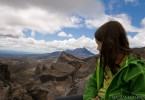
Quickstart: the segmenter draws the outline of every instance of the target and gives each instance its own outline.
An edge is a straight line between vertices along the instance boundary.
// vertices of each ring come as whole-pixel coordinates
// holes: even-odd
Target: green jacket
[[[121,67],[117,73],[114,76],[107,90],[106,89],[105,100],[137,100],[142,99],[140,100],[145,100],[145,63],[144,59],[139,59],[134,56],[131,54],[130,54],[126,56],[126,57],[120,65]],[[90,78],[85,91],[83,95],[83,99],[86,100],[90,100],[96,97],[99,89],[102,87],[104,79],[103,69],[99,67],[100,63],[100,61],[98,60],[96,68],[93,74]]]

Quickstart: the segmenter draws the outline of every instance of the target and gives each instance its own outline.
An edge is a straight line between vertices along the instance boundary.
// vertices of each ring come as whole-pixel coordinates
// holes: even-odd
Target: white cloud
[[[67,40],[64,40],[60,41],[56,40],[48,42],[47,42],[43,40],[36,40],[33,38],[18,38],[16,39],[8,37],[6,38],[0,38],[0,42],[1,48],[2,49],[19,50],[31,52],[40,53],[51,52],[56,51],[60,51],[68,49],[72,49],[85,47],[89,50],[94,53],[98,53],[97,49],[96,51],[96,46],[97,46],[94,39],[91,39],[83,35],[79,38],[75,39],[76,38],[71,38]]]
[[[7,0],[0,0],[0,20],[1,25],[0,28],[0,36],[4,36],[5,37],[0,37],[0,43],[1,49],[20,50],[39,52],[50,52],[58,50],[71,49],[73,49],[79,47],[86,47],[91,50],[94,50],[93,45],[94,44],[95,46],[95,42],[89,38],[83,36],[77,39],[73,38],[67,40],[59,41],[55,40],[50,42],[47,42],[43,40],[38,40],[34,39],[35,37],[35,32],[38,32],[45,35],[46,34],[54,34],[60,32],[62,33],[57,34],[61,36],[72,37],[72,34],[68,34],[64,33],[62,35],[63,28],[78,28],[83,26],[82,19],[80,18],[95,18],[93,17],[98,16],[103,13],[104,13],[104,7],[101,1],[102,0],[77,0],[79,1],[73,0],[70,1],[66,0],[57,1],[55,0],[34,0],[22,0],[13,0],[15,1]],[[22,32],[24,29],[28,29],[32,30],[31,35],[31,37],[26,38],[24,33]]]
[[[123,25],[127,32],[139,32],[140,29],[134,26],[133,27],[131,23],[131,19],[128,15],[124,14],[119,14],[117,15],[103,15],[94,19],[87,19],[85,22],[86,26],[90,28],[97,28],[104,24],[105,23],[111,20],[117,20],[118,21]]]
[[[1,22],[0,31],[0,49],[13,49],[30,51],[37,52],[51,52],[59,50],[72,49],[83,47],[85,47],[91,51],[93,52],[97,52],[96,49],[96,44],[94,40],[89,38],[85,36],[75,39],[76,38],[70,38],[67,40],[58,41],[58,40],[47,42],[43,40],[36,40],[35,37],[35,32],[38,32],[44,35],[47,34],[54,34],[58,33],[58,36],[70,37],[74,37],[70,34],[63,32],[63,28],[78,28],[86,26],[86,27],[91,28],[97,28],[99,27],[106,22],[110,20],[117,20],[122,23],[122,24],[127,31],[128,32],[135,32],[139,33],[136,36],[132,37],[129,36],[129,39],[131,46],[135,46],[139,45],[141,46],[145,45],[144,41],[145,39],[145,34],[144,36],[145,28],[145,18],[141,21],[142,27],[143,28],[139,28],[132,25],[131,21],[131,17],[130,17],[126,14],[110,15],[106,15],[105,13],[104,6],[101,1],[102,0],[60,0],[62,1],[54,0],[4,0],[0,0],[0,24]],[[31,37],[26,38],[24,33],[22,32],[24,29],[28,29],[32,30],[31,35]],[[123,0],[127,3],[133,3],[137,2],[137,0]],[[111,3],[110,8],[115,4],[116,4],[115,0],[112,0],[112,5]]]
[[[82,16],[82,15],[86,16],[86,15],[88,16],[96,14],[104,13],[104,8],[102,3],[101,0],[84,0],[86,1],[82,0],[60,0],[62,1],[54,0],[0,0],[0,5],[9,6],[13,8],[20,9],[22,9],[34,7],[34,8],[36,7],[47,10],[48,11],[62,13],[68,14],[77,13],[77,14]]]
[[[77,17],[73,16],[66,16],[61,14],[48,12],[49,11],[42,10],[39,8],[28,9],[22,10],[18,10],[7,7],[1,7],[0,10],[1,11],[0,15],[0,19],[4,19],[2,20],[0,20],[0,22],[2,25],[0,26],[1,32],[0,30],[0,35],[13,36],[23,36],[23,34],[22,32],[24,28],[30,29],[34,32],[36,31],[41,33],[44,34],[51,34],[61,30],[62,28],[67,27],[75,28],[80,27],[78,23],[82,20],[79,20]],[[35,34],[36,33],[31,34],[34,36]]]
[[[125,0],[123,1],[127,3],[128,2],[134,3],[132,2],[137,2],[139,0]]]
[[[144,34],[145,30],[145,18],[143,18],[141,22],[142,27],[140,28],[137,34],[133,37],[131,37],[129,38],[131,46],[134,47],[145,47],[145,32]]]
[[[110,0],[109,4],[108,5],[109,10],[113,10],[114,8],[114,4],[115,6],[118,5],[118,0]]]
[[[145,18],[143,18],[141,22],[141,24],[144,28],[145,26]]]
[[[136,5],[140,2],[137,2],[140,0],[124,0],[125,4],[132,3],[130,4]]]
[[[145,40],[144,42],[145,38],[145,35],[143,34],[138,34],[134,37],[128,36],[129,41],[130,45],[130,47],[144,47],[145,45]]]
[[[31,33],[31,37],[35,37],[35,31],[32,31]]]
[[[34,32],[32,32],[31,36],[35,37],[35,32],[38,32],[44,34],[53,34],[61,30],[66,27],[69,28],[76,28],[81,27],[83,26],[81,22],[82,20],[81,18],[74,16],[77,15],[84,17],[91,17],[104,13],[104,9],[103,5],[100,0],[94,1],[96,0],[78,0],[80,1],[72,0],[71,1],[65,0],[58,1],[56,0],[35,0],[35,3],[34,0],[0,0],[0,19],[1,27],[0,25],[1,32],[0,30],[0,35],[5,36],[16,37],[20,37],[25,35],[22,32],[24,28],[30,29]],[[81,7],[80,5],[81,3]]]
[[[71,34],[66,34],[66,33],[62,31],[63,32],[59,32],[58,35],[58,36],[65,37],[73,37],[73,35]]]

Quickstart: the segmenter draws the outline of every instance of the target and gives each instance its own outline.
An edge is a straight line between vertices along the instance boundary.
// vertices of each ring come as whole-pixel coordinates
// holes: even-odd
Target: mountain
[[[68,53],[80,59],[82,59],[90,57],[96,55],[90,52],[90,51],[85,48],[77,48],[73,50],[72,50],[58,51],[50,53],[40,54],[33,54],[33,57],[41,59],[41,58],[45,59],[43,58],[57,58],[62,54],[60,53],[64,52]]]
[[[30,54],[29,52],[20,51],[10,50],[0,50],[0,54],[3,55],[17,55]]]
[[[80,58],[74,57],[74,56],[63,51],[60,55],[56,61],[48,61],[48,56],[51,57],[55,57],[61,52],[55,52],[46,54],[38,55],[29,55],[29,59],[21,59],[23,60],[17,59],[12,59],[15,57],[11,57],[13,58],[8,60],[8,61],[4,60],[4,63],[0,63],[0,92],[0,98],[11,99],[18,98],[22,98],[25,100],[33,100],[31,99],[40,100],[55,100],[56,95],[57,96],[72,95],[79,95],[83,93],[85,89],[86,84],[88,80],[87,76],[89,76],[94,70],[95,66],[91,66],[95,64],[96,64],[96,58],[78,59]],[[36,59],[37,57],[41,59]],[[11,89],[7,89],[7,87],[9,88]],[[45,84],[40,84],[43,83]]]
[[[57,51],[50,53],[36,54],[32,54],[31,52],[31,54],[28,52],[18,51],[4,50],[0,50],[0,57],[5,58],[3,57],[8,58],[27,58],[34,59],[32,58],[37,59],[56,59],[60,56],[63,51]],[[65,52],[70,54],[80,59],[83,59],[94,56],[96,54],[91,53],[90,51],[85,48],[75,48],[77,49],[69,50],[65,50]],[[145,58],[145,47],[140,47],[142,48],[133,48],[134,51],[139,54],[144,58]]]
[[[134,52],[135,52],[144,58],[145,58],[145,47],[140,47],[142,48],[133,48]]]
[[[69,54],[73,55],[78,58],[82,59],[90,57],[96,55],[90,52],[90,51],[85,48],[77,48],[73,50],[66,50],[65,52],[69,53]]]
[[[25,55],[26,57],[39,59],[43,59],[54,58],[55,59],[59,57],[61,53],[60,51],[56,51],[56,52],[49,53],[39,54],[33,54]]]
[[[8,57],[15,57],[19,58],[17,57],[22,58],[28,58],[43,59],[53,59],[51,58],[56,59],[57,59],[63,51],[56,51],[51,53],[37,54],[31,54],[27,52],[17,51],[4,50],[0,50],[0,57],[5,57],[3,56]],[[76,48],[78,49],[70,50],[68,50],[64,51],[78,58],[82,59],[87,58],[95,55],[89,51],[85,48]]]

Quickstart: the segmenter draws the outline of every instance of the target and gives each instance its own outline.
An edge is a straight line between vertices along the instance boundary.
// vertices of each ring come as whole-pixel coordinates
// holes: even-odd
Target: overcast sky
[[[84,47],[94,53],[97,53],[95,40],[94,37],[94,33],[97,29],[101,25],[110,20],[115,20],[119,21],[123,25],[127,32],[128,38],[130,43],[130,47],[145,47],[145,11],[144,13],[145,5],[145,0],[0,0],[0,21],[1,25],[0,26],[0,50],[14,50],[31,52],[36,53],[47,53],[55,51],[60,51],[68,49],[72,49]]]

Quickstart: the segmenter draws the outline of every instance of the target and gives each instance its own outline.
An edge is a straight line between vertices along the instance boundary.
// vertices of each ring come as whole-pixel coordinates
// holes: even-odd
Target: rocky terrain
[[[15,59],[10,59],[12,60],[6,59],[1,59],[0,68],[0,96],[1,100],[53,100],[58,96],[63,96],[77,94],[82,94],[85,88],[86,83],[90,74],[92,73],[95,66],[94,66],[97,60],[97,56],[93,56],[89,58],[84,59],[80,59],[72,55],[65,52],[62,52],[59,57],[58,59]]]
[[[142,57],[145,58],[145,47],[141,47],[143,48],[134,48],[133,50]]]
[[[93,55],[87,58],[83,56],[79,58],[75,56],[76,52],[74,55],[70,54],[67,52],[62,52],[60,53],[56,52],[51,55],[51,57],[47,57],[47,55],[43,55],[39,56],[34,55],[25,57],[19,56],[15,57],[11,56],[5,57],[7,56],[1,56],[0,59],[0,100],[55,100],[55,97],[62,96],[72,95],[77,94],[82,94],[84,91],[87,82],[89,78],[95,67],[97,60],[97,55]],[[134,48],[134,51],[141,55],[141,56],[145,58],[145,48]],[[57,55],[56,54],[56,53],[60,56],[57,57],[53,55],[53,54]]]

